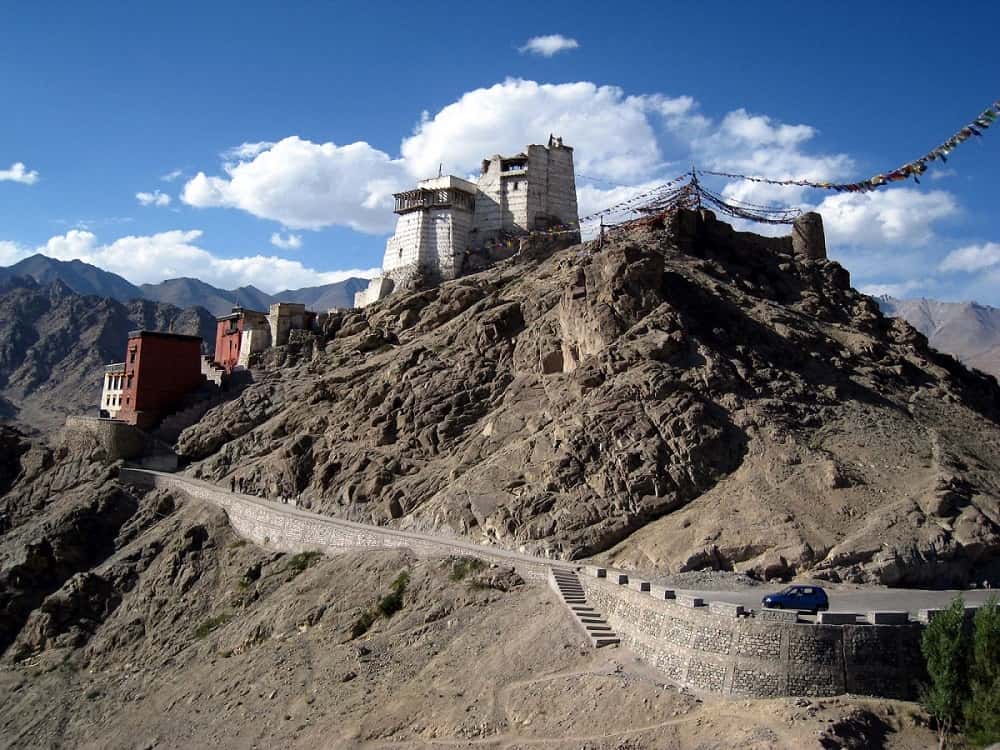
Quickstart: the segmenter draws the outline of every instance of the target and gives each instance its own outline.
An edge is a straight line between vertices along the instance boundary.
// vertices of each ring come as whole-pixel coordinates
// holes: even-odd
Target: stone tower
[[[556,226],[574,224],[578,219],[573,156],[573,148],[563,145],[562,139],[550,136],[548,146],[528,145],[524,152],[508,157],[497,155],[483,161],[476,197],[473,244],[484,244],[503,234],[515,235]]]

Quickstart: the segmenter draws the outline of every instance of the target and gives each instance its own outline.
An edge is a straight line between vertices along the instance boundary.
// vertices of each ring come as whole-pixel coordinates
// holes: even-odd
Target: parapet
[[[675,684],[692,690],[731,697],[830,696],[848,693],[899,698],[914,698],[923,668],[919,647],[922,625],[910,622],[907,612],[883,610],[865,612],[821,612],[816,623],[799,621],[798,612],[783,610],[746,610],[743,606],[674,592],[630,574],[607,568],[587,567],[579,578],[588,602],[602,612],[622,643]]]
[[[737,254],[768,252],[781,255],[793,255],[811,259],[823,259],[827,257],[822,216],[815,212],[804,213],[795,220],[790,235],[779,237],[769,237],[750,232],[737,232],[729,223],[719,220],[710,209],[678,209],[672,220],[671,227],[677,246],[684,252],[697,255],[695,247],[707,245],[722,251]]]

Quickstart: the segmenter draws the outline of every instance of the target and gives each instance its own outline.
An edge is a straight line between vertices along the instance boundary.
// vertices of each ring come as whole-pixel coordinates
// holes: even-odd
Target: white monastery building
[[[432,282],[456,278],[462,274],[466,257],[504,239],[559,226],[577,227],[578,217],[572,147],[563,145],[562,139],[550,136],[548,146],[528,145],[524,152],[508,157],[497,155],[483,161],[477,184],[456,176],[440,176],[420,181],[415,189],[395,194],[395,213],[399,216],[394,235],[387,241],[381,276],[371,280],[367,289],[356,294],[355,307],[363,307],[381,299],[418,276]]]

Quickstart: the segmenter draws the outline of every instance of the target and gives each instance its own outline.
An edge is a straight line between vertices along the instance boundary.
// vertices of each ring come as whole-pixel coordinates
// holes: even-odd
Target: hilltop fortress
[[[561,138],[550,136],[547,146],[529,144],[524,151],[513,156],[496,155],[483,160],[477,184],[453,175],[441,176],[420,181],[414,189],[395,194],[395,213],[399,216],[394,234],[387,242],[382,266],[383,274],[371,280],[367,289],[355,295],[355,307],[364,307],[387,296],[396,288],[408,286],[419,279],[434,282],[456,278],[465,271],[468,258],[521,235],[563,227],[572,232],[579,228],[572,147],[564,145]]]

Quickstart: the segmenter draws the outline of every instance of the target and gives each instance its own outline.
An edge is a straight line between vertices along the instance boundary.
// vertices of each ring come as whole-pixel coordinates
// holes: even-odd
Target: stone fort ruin
[[[550,136],[548,145],[530,145],[514,156],[495,155],[483,160],[477,184],[453,175],[440,176],[420,181],[414,189],[395,194],[395,213],[399,216],[394,235],[387,241],[382,267],[382,275],[371,280],[368,287],[355,295],[355,307],[364,307],[385,297],[395,289],[423,280],[433,283],[463,275],[469,255],[483,253],[490,246],[532,232],[567,227],[571,232],[579,227],[572,147],[564,145],[561,138]]]

